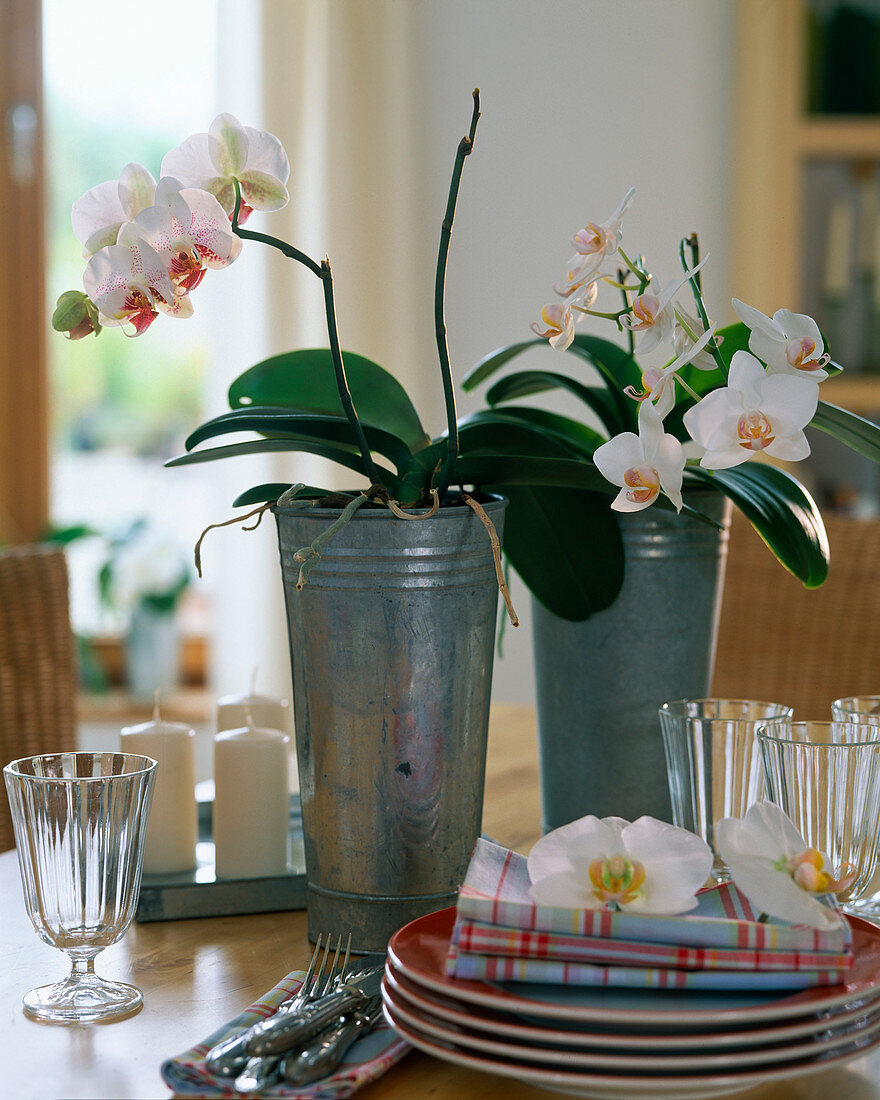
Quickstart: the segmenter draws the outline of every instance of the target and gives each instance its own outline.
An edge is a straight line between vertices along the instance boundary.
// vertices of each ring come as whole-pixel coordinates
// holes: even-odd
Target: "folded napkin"
[[[182,1054],[163,1063],[160,1071],[166,1084],[178,1094],[206,1097],[238,1097],[232,1079],[210,1074],[205,1067],[205,1056],[210,1049],[228,1035],[241,1030],[273,1014],[281,1002],[299,989],[305,976],[304,971],[295,971],[286,977],[261,998],[205,1039]],[[305,1100],[335,1100],[351,1096],[360,1086],[381,1076],[410,1050],[409,1043],[397,1036],[384,1019],[378,1022],[369,1033],[352,1044],[336,1071],[311,1085],[298,1087],[281,1082],[260,1091],[261,1097],[298,1098]]]
[[[701,890],[695,910],[672,916],[601,910],[569,909],[538,905],[531,900],[526,858],[481,838],[477,845],[458,899],[456,924],[447,959],[447,974],[458,978],[680,989],[793,989],[838,983],[852,963],[851,929],[843,918],[835,929],[821,931],[776,920],[759,921],[747,899],[730,883]]]

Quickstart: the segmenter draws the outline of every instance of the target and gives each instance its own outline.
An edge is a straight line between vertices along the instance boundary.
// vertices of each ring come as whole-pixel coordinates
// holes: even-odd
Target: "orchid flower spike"
[[[855,872],[848,868],[836,880],[828,868],[827,856],[809,847],[788,816],[774,803],[764,800],[753,804],[742,819],[724,818],[715,827],[715,840],[719,853],[726,864],[736,885],[748,898],[754,908],[773,917],[819,929],[829,929],[840,924],[841,916],[820,901],[819,896],[845,890],[855,878]]]
[[[749,350],[767,365],[768,373],[778,373],[806,377],[817,383],[825,380],[829,373],[824,369],[830,361],[830,355],[825,353],[823,340],[817,324],[810,316],[779,309],[771,318],[734,297],[732,304],[737,315],[750,329]]]
[[[622,237],[621,225],[622,219],[635,194],[635,189],[631,188],[626,194],[609,220],[604,223],[587,223],[585,227],[577,232],[571,240],[576,252],[569,262],[566,281],[553,287],[557,293],[563,296],[582,286],[594,276],[599,277],[598,272],[605,259],[618,251]]]
[[[727,386],[713,391],[685,413],[683,423],[693,440],[705,450],[700,465],[708,469],[723,469],[739,465],[765,449],[768,455],[787,461],[799,461],[809,456],[810,448],[803,429],[813,419],[818,403],[818,386],[808,378],[766,373],[760,361],[749,353],[739,350],[732,357]]]
[[[654,503],[662,490],[679,511],[682,506],[681,489],[686,458],[682,445],[673,435],[664,432],[661,418],[652,404],[646,400],[639,408],[638,421],[639,435],[629,432],[619,434],[596,449],[593,456],[593,462],[602,475],[613,484],[621,486],[621,490],[610,506],[615,510],[625,512],[639,511]]]
[[[713,857],[708,845],[696,834],[646,816],[632,823],[617,817],[600,818],[590,815],[544,835],[532,848],[527,865],[532,885],[529,893],[537,903],[557,907],[581,909],[620,909],[645,913],[681,913],[697,905],[696,893],[706,882],[711,870]]]
[[[699,357],[708,343],[715,335],[715,326],[711,325],[696,342],[692,342],[672,361],[663,368],[649,368],[643,372],[641,381],[643,388],[640,392],[631,386],[625,387],[624,393],[635,400],[642,402],[651,401],[662,420],[671,410],[675,401],[675,383],[678,371]]]
[[[214,118],[208,133],[194,134],[164,157],[161,167],[161,175],[175,177],[186,186],[205,190],[214,195],[228,215],[232,215],[235,205],[234,179],[239,181],[242,197],[239,222],[243,222],[252,210],[275,211],[286,205],[289,199],[286,185],[289,175],[289,161],[281,143],[272,133],[244,126],[232,114],[224,113]]]
[[[694,268],[686,270],[682,277],[667,284],[655,294],[647,292],[636,296],[633,300],[631,312],[621,318],[621,323],[632,332],[639,333],[638,348],[641,353],[646,354],[662,343],[672,343],[677,321],[677,310],[673,302],[674,297],[689,279],[701,269],[709,258],[708,255]]]

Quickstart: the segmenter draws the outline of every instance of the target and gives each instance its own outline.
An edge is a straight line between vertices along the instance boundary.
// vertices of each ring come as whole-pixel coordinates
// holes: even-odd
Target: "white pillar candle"
[[[253,670],[249,694],[229,695],[221,697],[217,704],[217,731],[239,729],[251,724],[258,728],[278,730],[292,738],[293,728],[291,707],[287,699],[258,693],[255,689],[257,670]],[[290,794],[299,793],[298,769],[293,743],[291,739],[288,757],[288,786]]]
[[[157,702],[153,721],[121,729],[121,751],[149,756],[157,761],[156,777],[146,840],[143,869],[146,874],[166,874],[192,870],[196,865],[196,847],[198,827],[195,791],[195,731],[184,724],[160,720]]]
[[[249,724],[243,727],[218,732],[214,740],[214,785],[213,828],[216,874],[218,878],[268,877],[285,873],[288,861],[289,811],[288,773],[289,737],[278,729],[264,728]]]
[[[288,700],[252,692],[246,695],[229,695],[221,697],[217,704],[217,731],[241,729],[249,724],[248,713],[253,725],[258,728],[278,730],[289,734],[290,710]]]

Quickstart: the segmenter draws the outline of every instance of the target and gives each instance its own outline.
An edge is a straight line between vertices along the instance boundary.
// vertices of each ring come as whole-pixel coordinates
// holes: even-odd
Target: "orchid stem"
[[[459,439],[455,396],[449,357],[444,309],[446,266],[457,198],[465,158],[472,152],[477,124],[480,116],[480,98],[479,89],[473,89],[473,112],[468,135],[461,139],[457,151],[441,233],[435,279],[435,330],[444,394],[447,422],[447,451],[439,488],[441,500],[453,478],[454,470],[459,451]]]
[[[238,223],[242,201],[239,181],[235,178],[234,183],[236,198],[232,222],[232,231],[242,239],[263,243],[275,248],[287,257],[300,263],[321,279],[323,288],[329,340],[337,387],[342,406],[351,428],[371,484],[376,484],[380,479],[355,408],[347,378],[338,336],[335,311],[332,276],[329,259],[325,258],[320,264],[298,249],[273,236],[241,228]]]
[[[689,275],[688,279],[700,318],[705,330],[709,328],[710,324],[703,300],[702,294],[700,272]],[[679,250],[681,264],[686,273],[689,269],[688,263],[685,253],[686,246],[690,251],[691,255],[690,269],[696,267],[699,262],[699,244],[697,236],[694,232],[690,237],[681,240]],[[719,368],[726,373],[727,365],[721,355],[718,341],[713,337],[706,346]]]

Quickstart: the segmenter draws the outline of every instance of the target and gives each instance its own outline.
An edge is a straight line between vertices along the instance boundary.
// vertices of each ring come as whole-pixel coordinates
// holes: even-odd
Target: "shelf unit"
[[[816,174],[839,171],[835,164],[876,175],[880,157],[880,115],[809,115],[806,110],[807,0],[739,0],[735,10],[736,75],[732,170],[734,174],[732,232],[731,277],[734,294],[770,315],[782,307],[813,314],[824,329],[825,320],[814,306],[824,284],[826,222],[813,223],[817,190]],[[864,461],[833,441],[818,439],[813,454],[796,472],[818,491],[820,502],[826,506],[840,498],[854,500],[865,494],[878,497],[866,505],[880,510],[876,470],[867,471]],[[832,354],[846,372],[822,384],[821,398],[875,421],[880,417],[880,353],[877,357],[878,371],[858,370],[843,344],[828,333]],[[812,205],[808,205],[808,179],[812,179]]]

